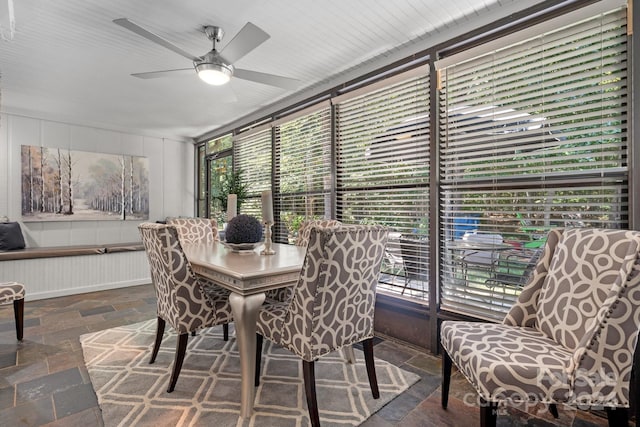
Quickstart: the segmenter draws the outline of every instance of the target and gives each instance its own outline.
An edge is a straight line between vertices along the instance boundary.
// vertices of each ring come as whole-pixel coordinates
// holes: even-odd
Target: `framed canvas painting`
[[[21,200],[23,221],[115,220],[147,220],[149,212],[149,188],[148,159],[144,157],[107,154],[23,145],[21,149]]]

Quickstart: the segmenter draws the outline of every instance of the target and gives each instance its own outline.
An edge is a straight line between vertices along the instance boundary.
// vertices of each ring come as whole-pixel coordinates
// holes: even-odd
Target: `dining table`
[[[260,253],[261,246],[257,244],[255,248],[237,251],[219,241],[209,243],[200,243],[186,244],[182,247],[194,273],[207,279],[230,291],[229,300],[234,319],[240,363],[241,381],[241,417],[248,418],[252,415],[255,393],[254,382],[256,366],[256,323],[258,312],[266,297],[265,291],[293,285],[298,281],[306,253],[306,248],[292,245],[273,243],[272,248],[276,254],[264,255]]]

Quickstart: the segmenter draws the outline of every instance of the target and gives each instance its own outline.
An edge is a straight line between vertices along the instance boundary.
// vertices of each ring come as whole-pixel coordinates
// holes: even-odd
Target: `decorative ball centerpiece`
[[[263,231],[261,223],[254,217],[246,214],[240,214],[231,219],[228,223],[225,232],[226,242],[234,244],[247,243],[258,243],[262,238]]]

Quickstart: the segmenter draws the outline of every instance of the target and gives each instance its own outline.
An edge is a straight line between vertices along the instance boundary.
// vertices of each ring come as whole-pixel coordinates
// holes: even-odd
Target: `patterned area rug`
[[[224,427],[259,426],[300,427],[309,425],[300,359],[264,340],[261,384],[257,389],[253,416],[247,420],[239,419],[240,403],[240,379],[239,358],[231,324],[229,341],[223,341],[221,326],[204,330],[195,337],[190,337],[183,367],[173,393],[166,393],[175,350],[176,336],[174,332],[166,332],[158,357],[153,365],[148,364],[155,335],[156,319],[131,325],[119,327],[81,336],[84,358],[102,413],[105,426],[209,426]],[[384,361],[376,359],[376,369],[381,396],[377,400],[372,398],[362,352],[356,349],[357,364],[349,365],[340,353],[328,355],[316,362],[316,383],[320,415],[322,426],[357,426],[418,380],[418,376],[400,369]]]

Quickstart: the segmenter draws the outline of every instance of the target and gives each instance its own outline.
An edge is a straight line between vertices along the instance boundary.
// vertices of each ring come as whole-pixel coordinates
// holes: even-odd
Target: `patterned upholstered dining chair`
[[[198,329],[227,323],[233,320],[228,298],[229,292],[221,287],[205,287],[194,274],[178,239],[176,228],[170,225],[151,223],[141,223],[139,228],[149,261],[152,278],[157,298],[157,331],[154,346],[150,360],[150,364],[154,363],[157,356],[167,322],[178,334],[174,364],[167,392],[172,392],[175,387],[185,355],[189,333]]]
[[[307,220],[302,222],[299,228],[298,232],[298,236],[296,240],[295,245],[300,247],[307,246],[309,242],[310,233],[312,227],[330,228],[343,225],[340,221],[332,219],[316,219],[314,220]]]
[[[167,224],[175,227],[181,244],[202,242],[209,243],[219,240],[217,221],[214,219],[194,217],[188,218],[167,218]]]
[[[219,240],[219,236],[217,224],[217,220],[213,219],[197,217],[181,217],[179,218],[167,218],[167,224],[175,227],[181,245],[196,243],[212,243]],[[200,282],[206,287],[211,287],[215,293],[220,287],[212,282],[204,278],[199,278]],[[225,341],[228,341],[229,327],[228,323],[223,323],[223,336]],[[193,336],[197,335],[195,330],[191,332]]]
[[[289,302],[266,302],[259,311],[257,323],[257,348],[256,385],[260,384],[260,359],[263,337],[289,350],[302,359],[306,397],[312,426],[319,426],[319,416],[315,386],[314,362],[330,352],[359,342],[363,343],[366,367],[373,397],[377,399],[379,395],[373,356],[374,314],[375,292],[387,238],[387,228],[379,226],[344,226],[337,228],[311,228],[304,264],[292,298]]]
[[[443,349],[442,407],[447,407],[452,362],[471,383],[479,394],[482,426],[496,426],[497,404],[508,402],[531,404],[541,403],[548,404],[552,413],[557,416],[556,404],[564,404],[582,409],[589,407],[605,407],[611,427],[627,425],[632,365],[640,324],[640,232],[634,231],[576,228],[563,230],[555,229],[550,231],[542,254],[528,283],[501,324],[455,321],[444,321],[441,326],[441,341]]]
[[[325,219],[319,220],[307,220],[302,222],[298,231],[298,236],[295,243],[296,246],[303,247],[308,245],[310,233],[313,227],[329,228],[341,226],[341,222],[337,220]],[[267,300],[271,300],[283,302],[289,301],[293,294],[293,286],[270,290],[266,292],[266,296]]]

